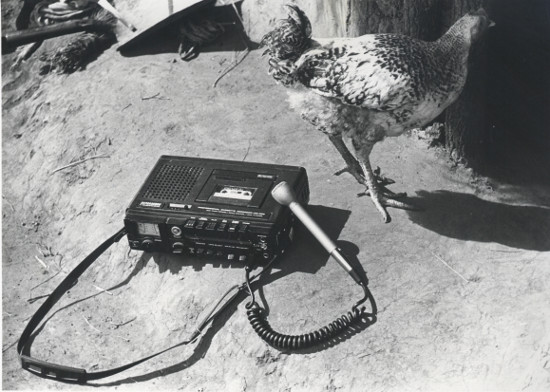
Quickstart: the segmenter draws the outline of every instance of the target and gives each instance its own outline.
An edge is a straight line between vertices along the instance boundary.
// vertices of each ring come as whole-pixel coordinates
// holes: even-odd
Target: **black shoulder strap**
[[[64,366],[48,362],[33,358],[25,354],[30,352],[30,348],[29,341],[31,336],[40,323],[51,309],[67,291],[77,283],[78,279],[91,264],[112,245],[120,240],[126,233],[124,227],[104,242],[75,267],[49,296],[32,317],[23,332],[18,342],[17,349],[21,363],[23,368],[37,375],[62,381],[76,383],[85,383],[88,381],[108,377],[130,368],[183,344],[186,344],[194,340],[200,332],[195,333],[190,339],[151,355],[128,364],[108,370],[89,373],[84,369]]]

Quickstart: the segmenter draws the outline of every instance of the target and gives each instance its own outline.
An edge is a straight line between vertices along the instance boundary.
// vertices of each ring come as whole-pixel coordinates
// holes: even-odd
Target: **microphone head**
[[[282,181],[273,188],[271,192],[272,197],[280,204],[287,206],[296,201],[296,196],[293,190],[286,181]]]

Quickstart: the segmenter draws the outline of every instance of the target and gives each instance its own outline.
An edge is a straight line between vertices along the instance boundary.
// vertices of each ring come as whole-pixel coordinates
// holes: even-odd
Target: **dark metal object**
[[[120,43],[117,49],[122,53],[136,49],[142,42],[145,38],[165,27],[177,21],[186,15],[208,5],[214,5],[215,0],[158,0],[160,1],[150,2],[149,6],[146,4],[137,10],[144,14],[144,21],[137,32],[128,39]]]
[[[108,32],[112,30],[112,24],[89,19],[85,20],[78,20],[59,23],[52,25],[17,31],[7,33],[2,36],[2,54],[12,53],[18,47],[27,44],[40,41],[51,38],[83,31],[92,32]]]

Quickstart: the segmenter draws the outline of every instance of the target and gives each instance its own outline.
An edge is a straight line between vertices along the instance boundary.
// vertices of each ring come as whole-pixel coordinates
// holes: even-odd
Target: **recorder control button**
[[[235,232],[237,228],[237,224],[231,224],[228,229],[228,232],[233,233]]]
[[[239,257],[239,261],[246,261],[247,257],[246,255],[240,255]]]
[[[235,256],[234,254],[228,254],[227,257],[228,260],[233,260]]]
[[[248,225],[247,224],[243,224],[239,226],[238,232],[241,233],[245,233],[248,227]]]
[[[195,228],[198,230],[200,230],[204,229],[205,222],[203,221],[199,221],[196,226]]]
[[[206,230],[213,231],[211,230],[215,230],[216,226],[216,222],[209,222],[206,226]]]
[[[226,228],[227,224],[225,223],[220,223],[218,226],[217,231],[218,231],[222,232],[226,230]]]
[[[196,222],[195,220],[191,219],[187,221],[184,226],[186,228],[194,228],[194,226]]]

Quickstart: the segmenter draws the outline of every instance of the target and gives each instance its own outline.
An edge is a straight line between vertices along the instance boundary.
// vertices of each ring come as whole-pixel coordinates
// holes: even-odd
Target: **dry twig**
[[[46,283],[57,276],[61,271],[62,270],[58,270],[58,272],[57,272],[53,275],[44,281],[38,284],[30,289],[31,292],[35,289]]]
[[[6,352],[9,349],[17,344],[18,340],[17,340],[12,343],[8,345],[4,348],[2,349],[2,353]]]
[[[91,328],[100,333],[102,333],[102,331],[92,325],[84,315],[83,318],[85,321]]]
[[[240,64],[247,56],[250,52],[251,51],[247,48],[244,52],[240,59],[239,59],[225,69],[218,78],[214,82],[212,87],[216,87],[218,82],[226,75]]]
[[[98,291],[107,293],[108,294],[112,296],[114,295],[113,293],[96,285],[92,284],[92,286],[98,290]]]
[[[51,294],[46,294],[42,295],[34,297],[27,299],[28,304],[29,303],[33,303],[40,299],[48,297]],[[32,317],[30,316],[24,320],[22,321],[26,321]]]
[[[105,154],[98,154],[100,155],[95,155],[69,164],[58,168],[53,171],[52,174],[65,169],[76,166],[89,160],[91,160],[101,158],[109,158],[109,156]]]
[[[143,101],[153,99],[159,96],[160,95],[160,91],[159,93],[157,93],[154,95],[147,97],[141,97],[141,101],[142,99]]]
[[[167,98],[160,96],[160,92],[158,93],[148,97],[141,97],[142,102],[143,101],[147,100],[156,99],[154,98],[161,100],[170,100],[170,98]]]
[[[94,330],[99,333],[105,333],[92,325],[84,315],[83,317],[84,319],[87,324]],[[113,336],[126,341],[126,342],[130,342],[130,339],[128,339],[120,335],[114,334],[110,334]]]
[[[244,162],[248,155],[251,147],[251,142],[249,139],[248,146],[247,150],[242,160]]]
[[[438,255],[433,252],[431,252],[434,256],[435,257],[440,261],[448,268],[460,277],[467,283],[470,283],[470,281],[457,271],[454,269]]]
[[[137,316],[136,316],[131,319],[127,321],[120,323],[114,323],[111,321],[108,322],[113,325],[115,329],[117,329],[122,326],[126,325],[132,322],[137,319]]]
[[[242,62],[250,52],[250,48],[247,41],[244,36],[242,31],[240,31],[240,35],[241,39],[245,45],[246,49],[244,53],[240,59],[230,66],[223,71],[221,75],[217,78],[213,84],[214,89],[216,87],[218,82],[227,74]],[[231,4],[234,10],[235,14],[239,20],[243,29],[244,29],[244,22],[239,13],[234,3]],[[221,3],[225,5],[225,2]]]
[[[35,255],[36,256],[34,256],[37,261],[47,270],[49,269],[46,263],[39,258],[39,257]]]

